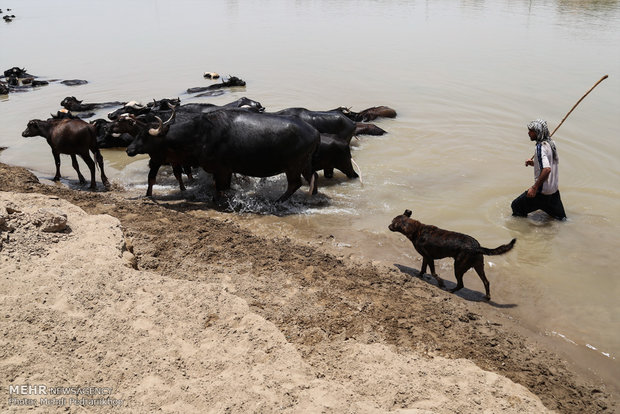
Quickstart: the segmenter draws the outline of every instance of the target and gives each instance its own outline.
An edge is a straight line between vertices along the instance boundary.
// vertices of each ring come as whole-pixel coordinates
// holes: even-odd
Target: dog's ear
[[[406,209],[404,213],[404,215],[410,218],[412,214],[412,211],[407,209]]]

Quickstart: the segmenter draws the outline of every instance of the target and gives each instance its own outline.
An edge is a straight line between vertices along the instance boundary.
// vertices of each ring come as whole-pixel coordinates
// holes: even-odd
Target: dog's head
[[[403,214],[395,217],[392,222],[388,227],[390,231],[404,233],[407,224],[412,214],[411,210],[406,209]]]

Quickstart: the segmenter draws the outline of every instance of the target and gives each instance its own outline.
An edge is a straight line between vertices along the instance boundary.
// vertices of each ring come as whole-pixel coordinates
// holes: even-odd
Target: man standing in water
[[[525,217],[529,213],[540,209],[556,219],[563,220],[566,216],[558,188],[558,167],[559,159],[554,141],[550,137],[546,121],[539,119],[528,123],[528,134],[531,140],[536,142],[534,159],[527,159],[524,166],[534,166],[535,184],[514,200],[511,204],[513,215]]]

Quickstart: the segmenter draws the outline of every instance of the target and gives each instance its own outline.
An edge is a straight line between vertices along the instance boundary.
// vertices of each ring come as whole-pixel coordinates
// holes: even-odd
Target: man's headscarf
[[[557,153],[556,147],[554,141],[550,137],[550,135],[546,121],[542,119],[538,119],[530,122],[527,126],[528,130],[532,130],[536,132],[537,136],[536,138],[536,142],[539,143],[547,142],[550,146],[552,150],[554,160],[557,161],[559,160]]]

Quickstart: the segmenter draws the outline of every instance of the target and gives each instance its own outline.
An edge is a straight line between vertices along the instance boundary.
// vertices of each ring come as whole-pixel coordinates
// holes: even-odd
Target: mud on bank
[[[606,392],[604,387],[571,371],[563,360],[529,338],[517,333],[506,316],[482,303],[468,302],[413,277],[409,279],[402,272],[378,263],[347,259],[331,254],[317,243],[295,240],[270,234],[255,234],[239,226],[232,215],[210,215],[202,204],[189,202],[159,202],[146,199],[130,200],[119,190],[106,193],[71,190],[63,187],[43,185],[27,170],[0,164],[0,190],[51,195],[65,199],[92,214],[108,214],[120,220],[130,248],[135,256],[137,269],[154,272],[166,278],[191,281],[222,282],[222,273],[233,271],[239,277],[226,279],[231,291],[248,302],[252,311],[274,324],[296,348],[306,362],[314,368],[318,378],[340,376],[337,366],[347,346],[354,343],[387,345],[403,351],[414,351],[432,360],[435,356],[468,359],[483,369],[500,374],[525,387],[540,398],[547,408],[567,413],[614,412],[616,406],[615,397]],[[407,396],[403,394],[395,405],[407,406]]]

